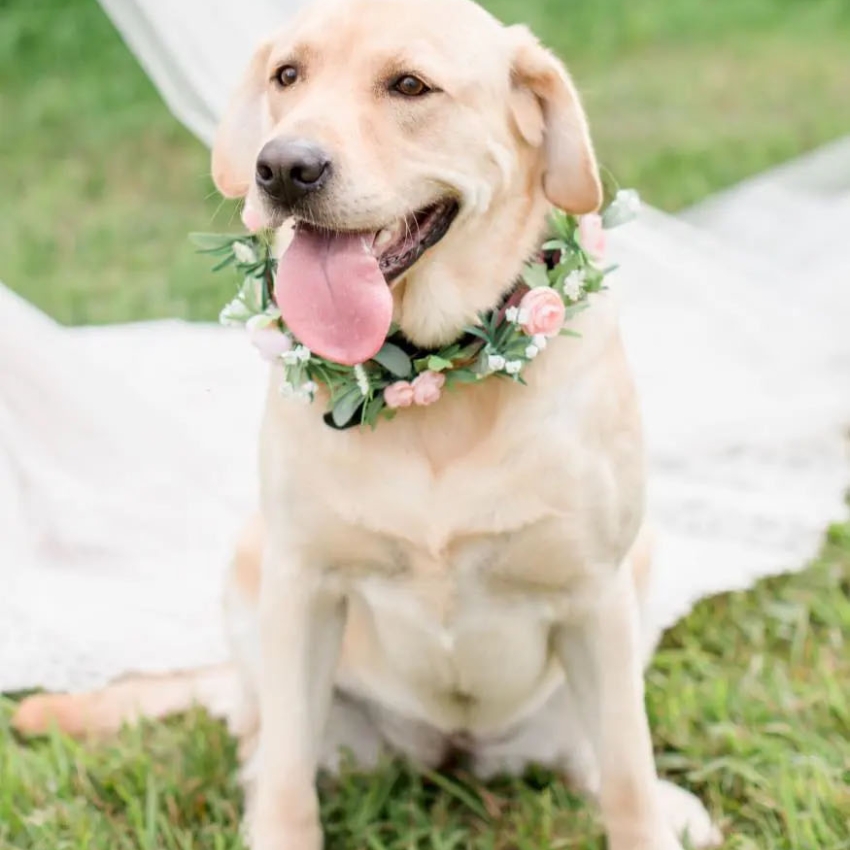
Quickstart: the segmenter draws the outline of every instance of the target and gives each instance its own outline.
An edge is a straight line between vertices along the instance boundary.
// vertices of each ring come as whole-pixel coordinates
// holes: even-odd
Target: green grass
[[[64,322],[104,322],[171,315],[210,319],[227,294],[228,281],[212,277],[184,240],[187,231],[229,224],[233,207],[220,207],[207,176],[207,153],[171,118],[93,0],[0,0],[0,278]],[[850,130],[850,3],[832,0],[491,0],[490,6],[508,19],[524,18],[567,59],[584,92],[601,155],[627,184],[638,186],[649,201],[672,210]],[[833,528],[822,558],[804,574],[763,583],[755,591],[708,600],[668,635],[648,675],[648,695],[660,770],[697,791],[723,820],[730,848],[757,850],[837,850],[850,847],[850,525]],[[126,731],[113,745],[85,748],[58,737],[23,745],[7,729],[12,704],[0,703],[0,848],[75,850],[106,848],[236,848],[240,797],[233,773],[234,747],[222,728],[200,713],[162,725]],[[324,811],[331,848],[535,849],[601,847],[593,815],[553,777],[542,774],[481,787],[462,775],[424,776],[404,765],[392,764],[372,776],[350,771],[338,782],[324,781]]]
[[[648,698],[660,771],[698,792],[723,822],[730,850],[832,850],[850,847],[850,674],[850,525],[834,528],[822,559],[804,575],[770,580],[751,592],[706,600],[667,636],[648,674]],[[234,778],[235,748],[222,727],[199,712],[171,723],[125,731],[117,742],[95,749],[55,737],[28,746],[13,739],[7,727],[12,704],[0,705],[0,736],[7,743],[0,755],[0,846],[20,850],[126,848],[171,850],[241,848],[237,835],[240,795]],[[482,787],[463,774],[423,776],[404,764],[393,763],[374,774],[346,773],[340,781],[323,780],[323,812],[330,848],[404,850],[542,850],[599,850],[602,845],[593,814],[554,777],[543,773]]]

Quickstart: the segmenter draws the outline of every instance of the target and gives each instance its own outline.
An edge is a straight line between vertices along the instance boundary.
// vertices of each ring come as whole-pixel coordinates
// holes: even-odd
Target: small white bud
[[[232,246],[234,255],[239,262],[245,264],[252,264],[257,262],[257,257],[252,247],[245,242],[237,241]]]

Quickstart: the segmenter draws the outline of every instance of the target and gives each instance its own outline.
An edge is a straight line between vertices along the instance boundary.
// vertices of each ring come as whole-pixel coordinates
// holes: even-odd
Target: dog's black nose
[[[313,142],[301,139],[272,139],[262,148],[256,162],[256,183],[272,199],[288,207],[308,194],[317,190],[325,183],[330,173],[331,161],[323,149]]]

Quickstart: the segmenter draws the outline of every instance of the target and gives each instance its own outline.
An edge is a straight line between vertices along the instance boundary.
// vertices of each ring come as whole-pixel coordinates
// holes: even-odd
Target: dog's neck
[[[551,207],[541,191],[527,192],[517,190],[513,194],[492,203],[492,214],[467,221],[449,232],[432,256],[424,256],[410,276],[399,283],[394,292],[396,324],[411,343],[425,349],[447,345],[459,338],[465,327],[476,322],[479,315],[497,309],[515,286],[527,261],[537,253],[546,233],[546,220]]]

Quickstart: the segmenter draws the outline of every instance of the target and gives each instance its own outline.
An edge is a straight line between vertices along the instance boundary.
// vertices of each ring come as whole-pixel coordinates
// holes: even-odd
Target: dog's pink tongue
[[[384,343],[391,323],[393,304],[389,287],[370,248],[370,238],[364,235],[333,234],[299,227],[290,245],[278,263],[274,292],[283,320],[298,340],[314,353],[328,360],[346,365],[362,363],[376,354]]]

